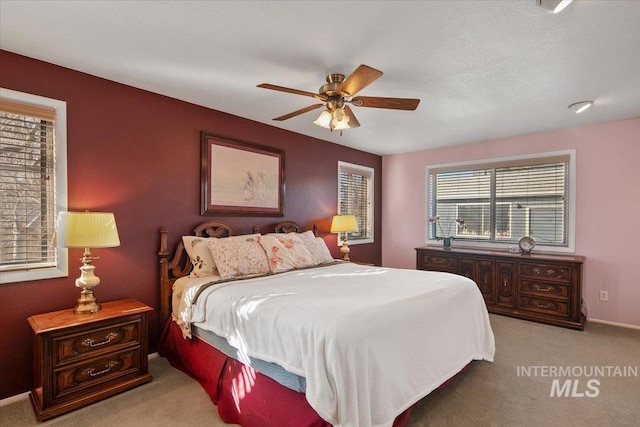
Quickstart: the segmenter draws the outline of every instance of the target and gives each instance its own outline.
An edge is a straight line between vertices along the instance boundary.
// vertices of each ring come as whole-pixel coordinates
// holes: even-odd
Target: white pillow
[[[213,237],[209,238],[194,236],[183,236],[182,239],[189,258],[193,266],[190,277],[203,277],[218,274],[215,262],[209,249],[212,241],[218,239]],[[222,239],[241,240],[250,240],[257,241],[258,234],[253,234],[249,235],[242,235],[226,237]]]
[[[214,239],[209,246],[211,255],[215,262],[220,276],[224,279],[250,277],[268,274],[270,272],[269,265],[266,254],[261,245],[255,240],[242,240],[222,238],[223,239]]]
[[[299,238],[303,243],[306,248],[311,254],[314,260],[314,265],[326,263],[334,261],[325,241],[321,237],[316,237],[312,231],[309,230],[305,232],[298,234]]]
[[[275,234],[259,236],[259,242],[266,253],[269,263],[269,268],[272,273],[278,273],[288,271],[297,268],[307,267],[313,265],[313,258],[300,241],[297,245],[293,239],[287,239],[288,248]]]

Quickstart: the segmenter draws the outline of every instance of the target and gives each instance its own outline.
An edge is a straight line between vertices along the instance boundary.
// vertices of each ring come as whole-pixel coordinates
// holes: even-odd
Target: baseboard
[[[0,399],[0,407],[1,407],[29,398],[29,393],[31,392],[25,392],[20,394],[12,396],[9,397],[4,399]],[[148,355],[148,360],[154,359],[159,357],[159,353],[155,352]]]
[[[29,393],[31,392],[25,392],[20,394],[8,397],[9,398],[1,399],[0,402],[0,407],[1,407],[20,401],[24,399],[28,399],[29,397]]]
[[[591,322],[604,324],[614,326],[631,329],[638,330],[640,330],[640,326],[634,325],[615,322],[597,319],[592,318],[588,318],[588,321]]]

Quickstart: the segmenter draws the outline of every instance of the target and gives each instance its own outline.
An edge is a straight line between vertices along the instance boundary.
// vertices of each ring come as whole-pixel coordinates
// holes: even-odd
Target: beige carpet
[[[475,362],[448,385],[430,394],[414,408],[408,427],[467,426],[595,426],[640,426],[640,377],[601,376],[560,378],[561,385],[568,379],[580,381],[575,394],[595,391],[586,387],[586,382],[591,379],[599,380],[597,397],[549,397],[554,377],[518,376],[518,368],[535,366],[583,368],[606,366],[618,367],[633,366],[640,372],[640,331],[590,323],[583,332],[534,323],[491,314],[491,321],[496,339],[496,359],[494,363]],[[198,383],[172,367],[162,357],[150,360],[150,369],[155,381],[130,391],[44,423],[37,424],[28,399],[0,407],[0,426],[127,426],[136,427],[159,426],[229,426],[220,421],[216,409]]]

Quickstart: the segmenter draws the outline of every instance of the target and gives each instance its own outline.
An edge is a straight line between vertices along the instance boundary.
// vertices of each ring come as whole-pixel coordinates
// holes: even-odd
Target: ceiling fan
[[[314,98],[324,103],[315,104],[273,119],[277,121],[283,121],[307,112],[323,107],[326,108],[313,124],[332,130],[339,130],[342,136],[342,130],[361,126],[348,104],[359,107],[364,107],[403,110],[415,110],[419,103],[420,99],[376,97],[354,96],[358,92],[382,76],[382,72],[366,65],[361,64],[352,74],[345,78],[344,74],[331,74],[327,75],[325,84],[319,88],[318,94],[314,93],[265,83],[257,85],[257,87],[306,96]]]

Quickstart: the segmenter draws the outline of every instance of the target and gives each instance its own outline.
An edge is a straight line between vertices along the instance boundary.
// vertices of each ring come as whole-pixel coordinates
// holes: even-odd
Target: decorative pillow
[[[189,277],[203,277],[218,274],[215,262],[212,256],[209,248],[212,241],[218,238],[207,238],[195,236],[183,236],[182,238],[184,245],[193,267]],[[222,239],[241,240],[250,240],[257,241],[258,234],[253,234],[249,235],[240,235],[227,237]]]
[[[298,236],[303,243],[305,247],[310,253],[314,260],[314,265],[326,263],[334,261],[334,260],[327,246],[325,241],[321,238],[315,236],[311,230],[306,231],[306,232],[298,234]]]
[[[311,253],[308,251],[297,233],[271,233],[266,236],[276,238],[289,253],[288,256],[292,261],[293,268],[300,268],[309,267],[314,265],[314,259]],[[267,250],[266,246],[264,250]]]
[[[214,259],[218,272],[223,279],[250,277],[268,274],[270,272],[269,265],[266,254],[261,245],[255,240],[242,240],[223,238],[221,239],[214,239],[209,246],[212,258]]]
[[[299,252],[292,249],[288,249],[275,235],[264,235],[259,238],[260,244],[266,253],[269,263],[269,268],[272,273],[279,273],[291,270],[295,268],[311,265],[310,262],[312,258],[310,254],[307,254],[305,259],[305,254],[300,255]]]

